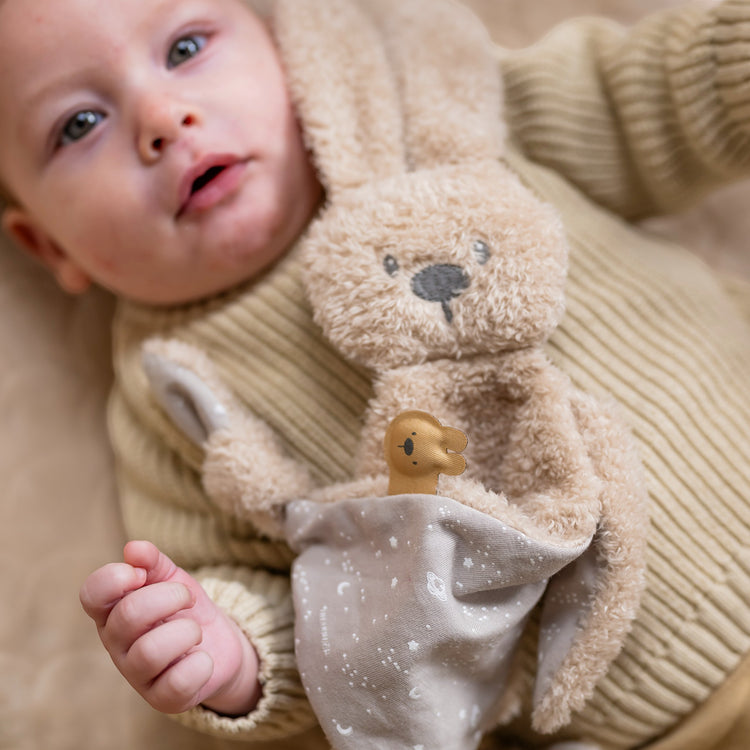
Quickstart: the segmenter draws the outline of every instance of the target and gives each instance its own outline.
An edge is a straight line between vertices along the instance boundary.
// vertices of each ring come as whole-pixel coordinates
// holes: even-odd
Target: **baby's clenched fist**
[[[96,624],[100,638],[118,669],[139,694],[158,710],[167,713],[179,713],[200,704],[227,715],[241,715],[253,709],[260,696],[257,654],[235,622],[213,603],[198,582],[149,542],[129,542],[124,549],[124,562],[105,565],[90,575],[81,588],[80,597],[83,608]]]

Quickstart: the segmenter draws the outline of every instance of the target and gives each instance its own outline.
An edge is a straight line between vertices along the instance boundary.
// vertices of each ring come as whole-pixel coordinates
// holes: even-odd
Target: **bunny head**
[[[383,15],[373,25],[354,1],[335,0],[333,36],[340,25],[347,33],[315,54],[287,39],[291,86],[326,190],[327,204],[305,238],[306,283],[316,318],[328,337],[344,354],[373,369],[386,369],[447,357],[456,358],[521,348],[543,342],[562,317],[567,246],[557,213],[537,199],[501,162],[503,151],[502,103],[499,72],[484,27],[464,8],[436,3],[413,24],[407,17],[416,4],[377,3]],[[446,30],[461,25],[461,32],[444,39]],[[302,12],[299,2],[293,4],[295,14]],[[452,13],[449,24],[439,14]]]
[[[379,369],[420,363],[430,359],[499,352],[540,343],[553,331],[562,314],[566,259],[565,246],[555,217],[498,163],[488,160],[479,163],[421,170],[380,181],[342,195],[313,228],[306,243],[308,291],[319,323],[336,346],[360,363]]]

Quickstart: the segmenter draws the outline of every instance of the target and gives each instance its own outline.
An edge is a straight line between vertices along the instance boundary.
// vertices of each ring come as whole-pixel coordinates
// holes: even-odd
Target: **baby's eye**
[[[167,57],[167,67],[171,69],[178,66],[198,54],[204,48],[206,41],[206,36],[199,34],[190,34],[177,39],[170,48]]]
[[[64,124],[60,132],[59,145],[65,145],[77,141],[84,137],[100,123],[104,118],[104,114],[93,110],[81,110],[70,117]]]

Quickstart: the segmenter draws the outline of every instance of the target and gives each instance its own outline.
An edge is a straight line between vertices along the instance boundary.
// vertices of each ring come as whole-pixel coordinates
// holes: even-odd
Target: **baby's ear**
[[[397,90],[382,39],[369,16],[355,2],[345,0],[278,0],[273,22],[273,29],[284,60],[288,87],[301,120],[307,145],[311,148],[320,177],[329,195],[343,189],[357,187],[367,182],[404,173],[405,167],[402,122]]]
[[[69,256],[35,219],[23,207],[9,206],[4,209],[0,218],[3,229],[19,247],[49,270],[54,276],[62,289],[71,294],[79,294],[87,290],[91,285],[92,281],[90,277],[73,258]]]

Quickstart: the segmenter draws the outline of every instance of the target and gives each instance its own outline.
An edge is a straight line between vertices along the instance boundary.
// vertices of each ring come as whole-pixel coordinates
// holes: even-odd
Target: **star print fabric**
[[[498,520],[443,496],[400,495],[388,497],[346,500],[327,505],[299,500],[287,506],[286,532],[290,545],[298,554],[292,576],[296,623],[295,629],[298,666],[309,699],[330,742],[336,750],[472,750],[492,725],[515,649],[529,614],[545,591],[549,578],[584,553],[590,540],[571,546],[535,540]]]

